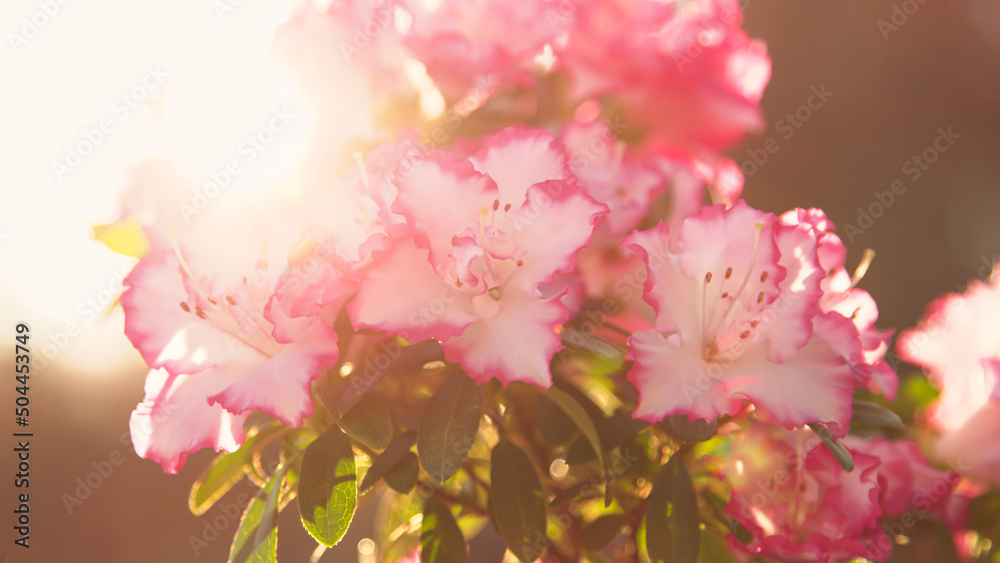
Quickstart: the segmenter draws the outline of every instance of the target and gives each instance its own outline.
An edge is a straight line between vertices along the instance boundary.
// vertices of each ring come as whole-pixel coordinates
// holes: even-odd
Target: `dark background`
[[[780,148],[748,177],[744,194],[751,205],[778,213],[793,207],[821,207],[837,223],[849,249],[849,264],[855,264],[866,247],[879,254],[861,286],[873,293],[881,309],[880,327],[906,328],[918,319],[928,301],[943,292],[960,290],[968,280],[985,275],[984,267],[1000,250],[998,138],[1000,70],[1000,5],[990,0],[906,2],[768,2],[753,0],[745,3],[747,32],[767,42],[774,72],[762,103],[770,129],[731,152],[739,164],[751,159],[747,151],[761,148],[768,137],[774,137]],[[136,355],[125,369],[98,379],[74,376],[73,366],[53,364],[32,379],[33,431],[31,464],[32,549],[14,548],[10,509],[14,501],[12,453],[0,454],[0,508],[0,555],[10,562],[224,562],[237,521],[227,521],[218,505],[201,518],[190,515],[186,505],[190,485],[213,455],[205,452],[192,456],[179,476],[164,475],[155,463],[138,459],[123,438],[130,412],[141,398],[145,370]],[[961,138],[915,182],[901,170],[906,161],[932,145],[939,127],[950,128]],[[313,546],[290,509],[282,518],[279,548],[282,562],[306,561]],[[898,178],[908,189],[851,242],[843,228],[849,223],[858,226],[858,207],[868,208]],[[813,85],[834,93],[789,139],[775,129],[778,120],[807,102]],[[62,495],[74,495],[96,466],[113,459],[122,462],[69,514]],[[328,554],[321,561],[354,561],[355,547],[372,515],[371,507],[362,512],[338,554]],[[216,518],[225,524],[215,539],[195,557],[189,538],[209,538]],[[884,37],[878,20],[898,26]],[[4,385],[2,403],[7,405],[12,389]],[[14,441],[4,438],[3,451],[10,452]],[[237,494],[231,493],[219,505],[232,504]],[[894,5],[900,9],[893,24]]]

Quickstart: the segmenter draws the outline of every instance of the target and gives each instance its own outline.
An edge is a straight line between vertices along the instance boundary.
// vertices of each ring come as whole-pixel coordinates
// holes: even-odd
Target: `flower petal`
[[[192,302],[183,282],[183,274],[174,252],[168,250],[148,255],[141,260],[124,280],[126,289],[121,298],[121,302],[125,315],[125,334],[140,353],[147,364],[153,369],[163,368],[172,373],[192,373],[205,369],[206,365],[197,359],[203,356],[196,351],[229,349],[229,338],[211,325],[201,321],[190,311],[183,311],[181,302]],[[189,308],[194,309],[193,303]]]
[[[493,180],[476,171],[470,162],[458,159],[446,152],[439,152],[425,159],[412,161],[412,168],[395,179],[399,192],[391,210],[406,217],[418,246],[429,249],[432,262],[437,264],[445,260],[452,249],[452,238],[492,206],[499,195]]]
[[[472,314],[469,297],[459,292],[440,277],[428,261],[428,251],[417,247],[411,239],[401,238],[394,241],[388,250],[374,252],[372,265],[359,271],[359,288],[357,296],[347,307],[355,328],[369,327],[397,334],[411,342],[432,338],[442,340],[459,334],[478,317]]]
[[[630,348],[628,357],[636,362],[626,376],[640,391],[639,401],[633,417],[655,423],[672,414],[686,414],[690,417],[710,421],[723,414],[736,414],[742,400],[727,398],[724,386],[715,378],[710,375],[710,370],[721,369],[717,366],[711,365],[692,352],[692,347],[678,347],[675,343],[676,337],[668,339],[655,330],[635,332],[629,339]]]
[[[265,412],[280,419],[286,426],[298,427],[303,419],[313,413],[314,407],[311,397],[310,383],[321,375],[322,370],[332,368],[338,359],[337,334],[318,318],[313,318],[310,326],[299,332],[295,341],[284,345],[276,355],[245,373],[220,392],[209,397],[209,404],[220,404],[230,412],[241,413],[250,410]]]
[[[826,423],[837,437],[847,434],[851,417],[851,407],[855,384],[854,374],[849,363],[838,351],[857,336],[852,323],[838,314],[826,313],[814,318],[814,335],[792,358],[782,363],[775,363],[768,360],[766,348],[752,347],[732,367],[733,376],[727,379],[726,385],[729,393],[745,395],[755,404],[759,418],[769,419],[790,429],[814,422]]]
[[[569,180],[573,178],[570,172],[565,151],[548,132],[541,130],[509,127],[491,136],[485,143],[481,150],[470,158],[476,170],[487,175],[495,181],[499,191],[501,204],[509,203],[518,208],[526,199],[527,189],[538,183],[548,180]]]
[[[501,297],[495,316],[470,324],[461,335],[442,342],[447,361],[460,363],[467,373],[478,382],[483,383],[496,376],[505,386],[513,381],[523,381],[547,388],[551,385],[550,361],[561,346],[560,336],[555,332],[556,327],[567,321],[569,316],[568,310],[561,300],[563,293],[547,299],[526,295],[525,290],[507,290]],[[482,299],[492,299],[487,295],[482,295]]]
[[[540,283],[551,283],[556,273],[565,273],[573,269],[578,251],[589,243],[600,215],[607,212],[607,206],[597,203],[578,186],[560,181],[547,181],[533,186],[527,191],[525,204],[517,210],[513,217],[508,218],[507,227],[512,230],[520,249],[524,250],[522,273],[529,281],[531,290]]]
[[[224,386],[229,377],[213,369],[198,373],[173,375],[164,369],[153,369],[147,375],[144,400],[132,413],[129,424],[133,444],[136,452],[140,457],[155,460],[167,473],[175,473],[183,468],[188,453],[208,446],[217,451],[236,451],[246,437],[242,428],[248,414],[232,414],[218,405],[209,405],[207,398]]]

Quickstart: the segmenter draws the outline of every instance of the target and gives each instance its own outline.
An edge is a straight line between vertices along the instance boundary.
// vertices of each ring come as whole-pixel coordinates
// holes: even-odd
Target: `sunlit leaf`
[[[111,250],[124,255],[133,257],[140,258],[148,252],[150,245],[142,226],[136,218],[130,216],[117,222],[93,227],[95,238],[105,244]]]
[[[307,531],[320,543],[329,547],[337,544],[348,530],[355,511],[357,492],[356,467],[352,449],[349,440],[338,428],[332,428],[315,439],[304,452],[299,478],[298,500],[302,522]]]
[[[357,402],[347,411],[342,415],[338,416],[337,403],[348,385],[342,384],[335,386],[327,386],[319,389],[318,394],[323,405],[334,418],[339,426],[347,435],[361,443],[375,450],[384,450],[392,440],[393,434],[393,428],[392,417],[383,397],[377,393],[369,393],[359,398]]]
[[[287,468],[282,467],[271,478],[266,485],[252,500],[244,512],[232,544],[228,563],[275,563],[277,559],[277,518],[279,497]]]
[[[476,439],[483,408],[484,393],[482,387],[478,385],[461,370],[446,380],[431,399],[426,412],[419,426],[417,438],[417,449],[421,465],[437,481],[444,482],[458,470]]]
[[[697,563],[700,544],[699,516],[697,499],[691,478],[680,456],[675,454],[661,470],[649,494],[646,521],[646,546],[652,563]]]
[[[465,563],[467,559],[467,550],[464,537],[453,517],[450,509],[434,496],[430,496],[425,503],[421,525],[420,558],[421,563]]]
[[[501,440],[491,451],[491,494],[490,498],[493,516],[499,533],[512,553],[522,562],[529,563],[539,557],[549,543],[546,533],[546,510],[539,478],[528,456],[517,446],[506,440]]]
[[[244,476],[255,454],[261,451],[275,439],[288,430],[285,426],[271,426],[248,436],[243,445],[235,452],[220,454],[203,472],[192,487],[189,498],[189,507],[192,513],[198,515],[202,514],[210,508]]]

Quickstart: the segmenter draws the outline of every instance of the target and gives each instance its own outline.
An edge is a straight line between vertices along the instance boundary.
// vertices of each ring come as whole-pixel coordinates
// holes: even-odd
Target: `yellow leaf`
[[[92,227],[96,238],[112,250],[124,255],[140,258],[149,250],[149,242],[140,224],[135,218],[130,217],[114,223]]]

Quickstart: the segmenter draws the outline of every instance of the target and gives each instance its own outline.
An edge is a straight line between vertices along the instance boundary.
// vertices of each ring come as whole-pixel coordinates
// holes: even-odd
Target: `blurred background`
[[[120,309],[108,313],[134,260],[116,254],[94,239],[92,227],[116,220],[121,171],[129,162],[170,142],[189,171],[205,176],[236,155],[242,139],[259,131],[277,106],[301,111],[277,68],[264,57],[273,26],[287,17],[291,0],[188,0],[163,3],[107,0],[85,3],[12,0],[0,7],[0,81],[0,334],[13,341],[16,322],[31,326],[31,523],[30,550],[14,546],[11,512],[16,497],[13,413],[0,414],[0,529],[0,555],[13,563],[38,561],[121,562],[224,561],[243,506],[232,517],[240,487],[200,518],[186,509],[189,487],[214,454],[193,454],[179,475],[165,476],[157,464],[136,458],[127,435],[128,416],[143,394],[144,365],[123,335]],[[744,196],[755,207],[779,213],[793,207],[821,207],[838,226],[853,265],[869,247],[878,254],[862,285],[873,294],[881,310],[879,327],[912,327],[931,298],[987,276],[1000,247],[1000,7],[994,0],[947,2],[932,0],[804,3],[744,1],[747,33],[767,43],[774,71],[762,103],[769,129],[730,152],[747,176]],[[249,190],[286,172],[305,136],[302,119],[274,140],[275,147],[232,187]],[[290,510],[282,515],[279,559],[305,562],[315,546]],[[321,561],[355,561],[374,507],[367,506],[342,544]],[[140,99],[154,97],[164,87],[175,115],[163,115]],[[14,403],[14,380],[9,377],[0,390],[0,406]],[[5,351],[0,360],[9,374],[13,358]]]

